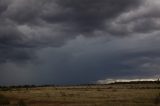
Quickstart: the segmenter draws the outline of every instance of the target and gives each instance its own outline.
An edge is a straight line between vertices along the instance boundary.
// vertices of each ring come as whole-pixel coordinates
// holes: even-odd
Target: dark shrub
[[[155,97],[154,102],[156,104],[160,104],[160,93]]]
[[[20,99],[22,100],[19,100],[17,105],[20,106],[27,106],[25,102],[23,101],[25,100]]]
[[[9,105],[10,103],[9,99],[3,95],[1,93],[0,96],[0,105]]]

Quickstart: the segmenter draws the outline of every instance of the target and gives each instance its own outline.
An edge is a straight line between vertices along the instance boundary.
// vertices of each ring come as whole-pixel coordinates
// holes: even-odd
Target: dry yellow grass
[[[23,100],[27,106],[156,106],[160,105],[159,99],[158,94],[159,96],[160,90],[160,89],[156,88],[160,86],[160,85],[156,84],[143,85],[143,84],[136,85],[136,84],[123,85],[123,84],[120,85],[116,84],[118,85],[113,85],[93,86],[82,86],[62,87],[42,87],[26,89],[24,88],[13,89],[8,91],[0,91],[0,95],[1,93],[9,99],[11,105],[15,105],[20,101],[18,100]],[[145,88],[145,86],[149,87],[150,88]],[[157,99],[158,101],[155,100]]]

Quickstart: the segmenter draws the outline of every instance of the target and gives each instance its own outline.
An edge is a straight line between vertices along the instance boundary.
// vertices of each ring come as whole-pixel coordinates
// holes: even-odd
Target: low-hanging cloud
[[[56,81],[60,83],[64,79],[68,82],[82,82],[101,79],[101,77],[107,77],[109,76],[114,77],[138,75],[141,76],[157,73],[159,62],[152,57],[154,54],[158,59],[160,50],[158,46],[160,38],[159,39],[160,18],[159,14],[160,10],[159,6],[160,2],[157,0],[152,1],[150,0],[77,0],[0,0],[0,63],[4,70],[8,70],[9,69],[3,68],[11,64],[15,70],[25,69],[25,73],[27,70],[36,70],[32,72],[37,78],[35,81],[45,82],[50,81],[50,83]],[[150,60],[139,61],[142,57],[150,58]],[[65,78],[60,79],[55,76],[61,76]],[[81,79],[82,76],[85,76],[84,80]],[[5,71],[0,72],[5,75]],[[23,64],[34,64],[32,65],[25,65]],[[150,72],[151,68],[148,67],[152,67],[152,72]],[[52,80],[52,74],[54,77]],[[49,76],[47,78],[43,76]]]

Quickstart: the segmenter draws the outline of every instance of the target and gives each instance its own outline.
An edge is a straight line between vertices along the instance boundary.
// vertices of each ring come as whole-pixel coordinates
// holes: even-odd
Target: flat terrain
[[[160,84],[153,83],[151,84],[121,84],[101,85],[80,86],[74,86],[54,87],[45,87],[25,88],[13,88],[6,90],[1,89],[0,92],[0,106],[52,106],[160,106]],[[4,98],[9,101],[10,105],[3,105]]]

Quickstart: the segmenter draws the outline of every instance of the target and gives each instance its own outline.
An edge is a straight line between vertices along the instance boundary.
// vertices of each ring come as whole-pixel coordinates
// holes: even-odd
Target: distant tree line
[[[23,85],[9,86],[0,86],[0,90],[6,91],[15,89],[24,88],[27,90],[27,89],[41,87],[58,87],[58,86],[62,87],[65,86],[63,87],[68,86],[92,86],[101,85],[105,85],[120,84],[160,84],[160,80],[159,79],[156,81],[138,81],[124,82],[116,82],[109,84],[83,84],[69,85]]]

